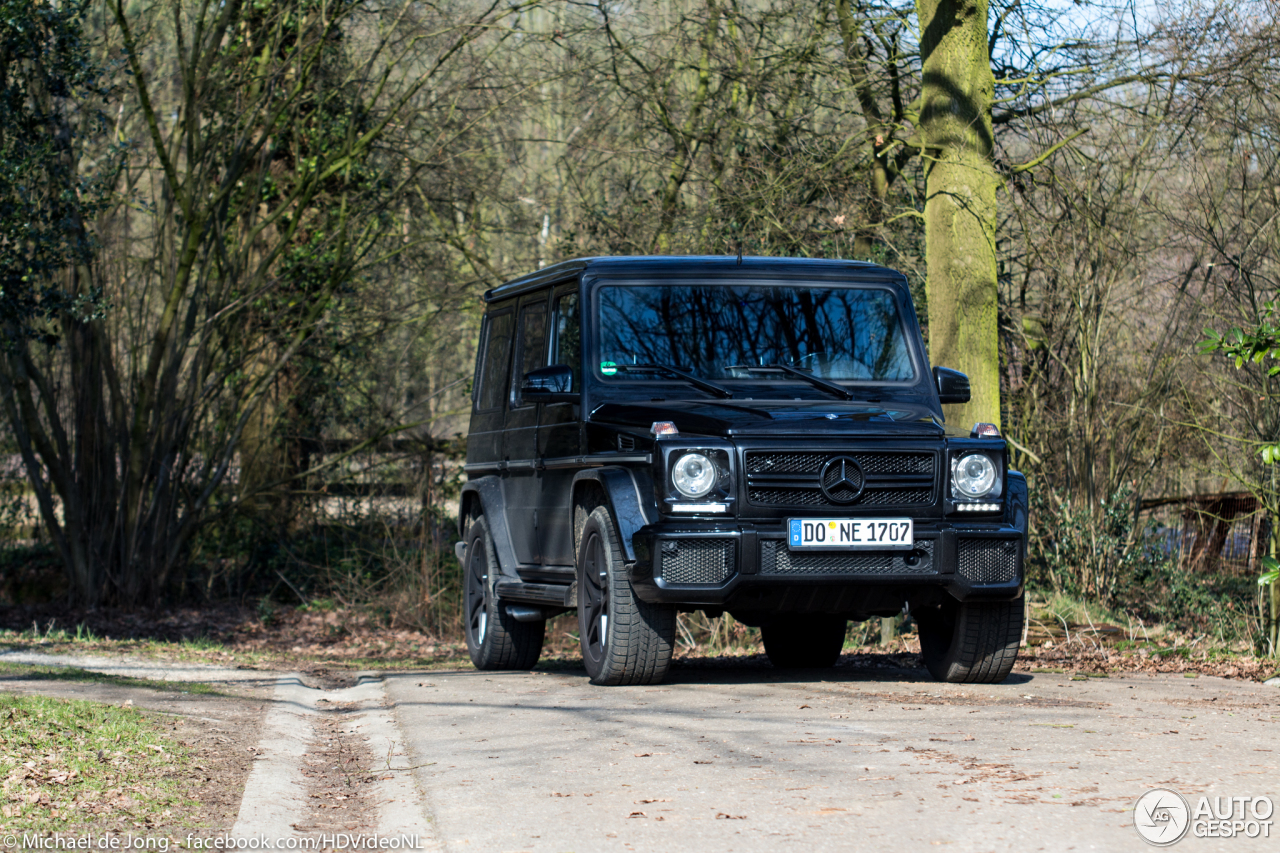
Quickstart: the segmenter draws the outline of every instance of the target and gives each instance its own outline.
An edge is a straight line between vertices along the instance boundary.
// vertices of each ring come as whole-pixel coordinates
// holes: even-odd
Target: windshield
[[[911,382],[916,375],[897,305],[890,290],[870,287],[670,284],[666,285],[607,285],[598,290],[599,370],[605,376],[637,378],[635,371],[618,370],[618,365],[663,364],[709,379],[794,379],[781,372],[770,374],[751,369],[771,365],[787,365],[822,379],[867,382]]]

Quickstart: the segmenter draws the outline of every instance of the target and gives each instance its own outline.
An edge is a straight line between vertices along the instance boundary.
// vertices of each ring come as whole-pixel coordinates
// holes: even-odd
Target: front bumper
[[[937,602],[944,594],[958,600],[1007,600],[1017,597],[1023,588],[1026,530],[1006,523],[915,522],[915,550],[909,551],[790,552],[783,523],[753,524],[728,520],[711,522],[673,520],[643,527],[632,537],[637,559],[631,569],[632,584],[640,598],[648,602],[757,611],[783,610],[870,613],[900,610],[907,601],[913,606]]]

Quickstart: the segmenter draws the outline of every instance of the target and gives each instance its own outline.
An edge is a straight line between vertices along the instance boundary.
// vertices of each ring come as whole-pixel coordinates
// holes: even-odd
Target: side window
[[[578,293],[574,292],[567,292],[557,295],[554,305],[554,334],[555,338],[551,363],[570,366],[573,370],[573,391],[580,391],[581,347],[581,334]]]
[[[507,374],[509,367],[514,314],[508,310],[487,317],[483,359],[478,371],[479,385],[474,394],[477,411],[493,410],[501,406],[503,393],[507,383]]]
[[[545,366],[546,346],[546,317],[545,302],[524,308],[520,313],[519,355],[517,359],[518,370],[512,378],[512,404],[517,405],[519,384],[524,374]]]

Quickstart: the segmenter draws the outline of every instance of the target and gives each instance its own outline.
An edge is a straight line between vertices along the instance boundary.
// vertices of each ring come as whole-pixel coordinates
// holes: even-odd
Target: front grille
[[[755,506],[845,508],[887,506],[928,506],[933,504],[937,456],[933,452],[903,451],[826,451],[747,451],[744,462],[748,501]],[[828,491],[838,499],[831,501],[821,489],[824,466],[836,456],[850,457],[858,463],[845,470],[836,464],[825,471]]]
[[[960,575],[974,583],[1006,583],[1015,579],[1018,573],[1019,551],[1017,540],[979,539],[961,538],[958,543],[958,560],[957,570]]]
[[[925,488],[890,488],[878,489],[868,486],[859,500],[851,504],[837,504],[830,501],[816,488],[748,488],[748,499],[752,504],[762,506],[808,506],[838,508],[852,506],[856,507],[893,505],[900,506],[929,505],[932,501],[932,490]]]
[[[792,552],[782,540],[762,540],[760,544],[760,574],[765,575],[936,575],[933,563],[933,540],[916,540],[914,552]],[[915,566],[907,561],[914,557]]]
[[[835,455],[849,455],[856,459],[866,474],[917,475],[932,475],[934,471],[934,454],[926,452],[858,451],[845,454],[832,451],[808,452],[750,451],[746,454],[746,473],[806,473],[817,474],[828,459]]]
[[[719,584],[724,582],[732,572],[734,564],[734,540],[711,538],[682,538],[660,540],[660,575],[665,582],[671,584]]]

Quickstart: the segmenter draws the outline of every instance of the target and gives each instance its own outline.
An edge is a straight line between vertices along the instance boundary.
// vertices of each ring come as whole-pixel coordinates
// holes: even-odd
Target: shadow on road
[[[830,683],[852,682],[936,685],[916,653],[871,653],[857,652],[843,654],[835,666],[827,668],[797,669],[785,670],[774,667],[765,654],[697,657],[683,657],[675,659],[664,685],[733,684],[776,684],[825,682]],[[577,657],[542,660],[536,671],[586,678],[586,673]],[[1001,683],[1009,686],[1030,683],[1035,677],[1027,673],[1014,672]],[[470,674],[483,677],[491,674],[463,668],[457,674]],[[412,675],[417,670],[401,670],[398,675]],[[421,674],[430,675],[441,670],[423,670]]]

